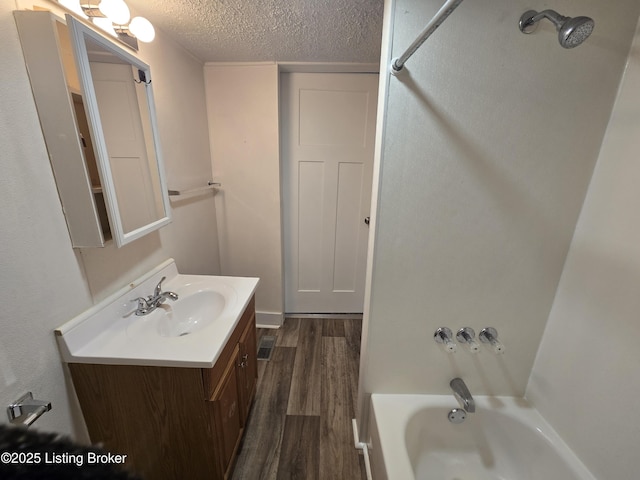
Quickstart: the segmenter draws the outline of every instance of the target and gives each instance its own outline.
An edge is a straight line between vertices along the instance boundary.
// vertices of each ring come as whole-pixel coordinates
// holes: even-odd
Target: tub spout
[[[451,380],[450,385],[453,391],[455,397],[461,406],[466,412],[471,413],[475,412],[475,402],[471,394],[466,385],[462,379],[457,377]]]

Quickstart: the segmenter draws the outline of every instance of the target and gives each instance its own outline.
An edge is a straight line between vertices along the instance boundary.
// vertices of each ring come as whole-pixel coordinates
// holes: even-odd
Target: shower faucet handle
[[[481,342],[490,344],[492,348],[496,354],[504,354],[505,350],[504,346],[498,339],[498,335],[496,329],[491,327],[487,327],[482,330],[479,335],[479,338]]]
[[[453,336],[452,332],[449,328],[445,327],[441,327],[436,330],[434,334],[434,338],[435,342],[442,345],[444,349],[447,353],[456,353],[456,345],[453,340]]]
[[[480,346],[475,339],[475,332],[472,328],[468,327],[464,327],[459,330],[456,335],[456,339],[461,343],[464,344],[471,353],[478,353],[480,349]]]

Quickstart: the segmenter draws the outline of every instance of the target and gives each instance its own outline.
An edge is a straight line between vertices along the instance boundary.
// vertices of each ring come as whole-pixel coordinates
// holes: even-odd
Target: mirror
[[[150,70],[149,66],[79,21],[67,15],[67,23],[71,35],[85,109],[112,235],[118,248],[170,222],[169,204],[156,122]]]

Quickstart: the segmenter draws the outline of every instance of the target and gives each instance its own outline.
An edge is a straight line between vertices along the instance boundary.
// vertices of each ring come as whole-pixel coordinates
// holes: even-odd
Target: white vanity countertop
[[[179,274],[173,259],[169,259],[120,291],[55,330],[56,337],[64,362],[71,363],[207,368],[213,366],[255,292],[259,279],[246,277],[231,277]],[[195,293],[215,291],[224,297],[224,306],[213,321],[185,336],[162,336],[160,324],[174,320],[165,315],[165,311],[171,311],[172,302],[165,299],[164,306],[145,316],[136,316],[137,297],[148,297],[162,277],[166,277],[161,290],[176,292],[179,296],[177,303]]]

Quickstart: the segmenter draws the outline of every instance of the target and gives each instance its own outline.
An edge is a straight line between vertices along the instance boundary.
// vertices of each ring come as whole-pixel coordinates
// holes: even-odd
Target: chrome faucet
[[[138,316],[143,316],[152,312],[167,298],[173,301],[178,300],[178,294],[169,291],[163,292],[162,289],[162,282],[167,278],[163,276],[154,289],[153,295],[149,295],[147,298],[141,297],[136,298],[138,305],[135,314]]]
[[[454,395],[456,399],[460,405],[466,412],[471,413],[475,412],[475,402],[472,396],[465,383],[461,378],[457,377],[450,381],[450,387],[452,388]]]

